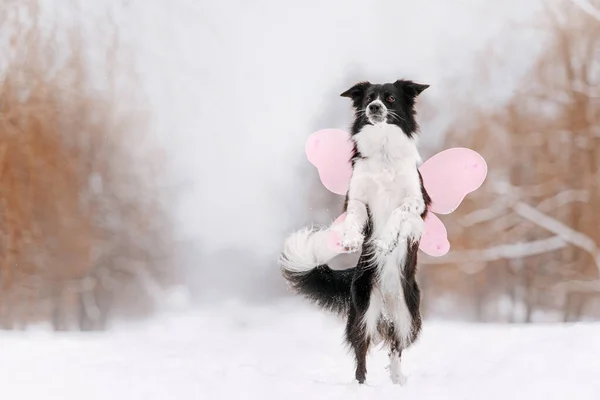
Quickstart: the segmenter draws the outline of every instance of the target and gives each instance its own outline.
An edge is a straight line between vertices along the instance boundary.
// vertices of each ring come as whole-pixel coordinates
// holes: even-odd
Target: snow
[[[403,368],[409,380],[404,387],[393,385],[387,377],[385,350],[372,351],[368,361],[367,384],[361,387],[353,381],[353,362],[342,343],[343,322],[338,318],[297,302],[289,302],[260,306],[229,304],[157,318],[148,322],[118,327],[105,334],[69,334],[56,335],[41,331],[0,333],[0,372],[3,398],[14,400],[45,399],[129,399],[215,399],[393,399],[559,399],[574,398],[581,400],[596,398],[600,388],[600,323],[588,323],[552,325],[483,325],[426,321],[422,338],[405,353]]]

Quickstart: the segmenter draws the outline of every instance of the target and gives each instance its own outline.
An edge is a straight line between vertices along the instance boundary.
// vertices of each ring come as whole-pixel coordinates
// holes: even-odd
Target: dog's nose
[[[370,112],[375,113],[379,113],[381,110],[381,105],[377,103],[371,103],[368,107]]]

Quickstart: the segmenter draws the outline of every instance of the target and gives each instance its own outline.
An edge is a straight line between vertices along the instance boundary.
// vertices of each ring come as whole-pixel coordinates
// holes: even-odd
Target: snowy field
[[[296,303],[283,303],[277,306],[263,307],[245,307],[233,304],[207,310],[164,317],[134,326],[121,327],[107,334],[85,335],[66,334],[58,336],[42,331],[6,333],[0,334],[0,373],[3,399],[12,400],[46,399],[74,400],[113,399],[166,399],[278,399],[290,400],[297,399],[466,399],[597,399],[600,392],[600,324],[550,325],[523,326],[513,325],[476,325],[426,321],[421,340],[405,354],[404,372],[409,377],[406,387],[391,385],[386,373],[386,356],[384,351],[372,351],[369,359],[367,384],[361,387],[353,381],[353,361],[341,344],[343,325],[337,318]]]

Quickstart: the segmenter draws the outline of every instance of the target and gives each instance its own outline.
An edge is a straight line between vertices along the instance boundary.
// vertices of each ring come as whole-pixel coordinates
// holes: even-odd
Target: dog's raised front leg
[[[357,200],[350,200],[348,203],[347,214],[346,219],[343,224],[341,234],[341,245],[344,250],[350,252],[357,251],[363,243],[364,237],[363,233],[365,225],[367,221],[367,212],[365,204]]]
[[[400,241],[407,241],[415,242],[420,240],[424,227],[424,222],[421,216],[425,209],[425,204],[422,197],[406,197],[399,207],[394,210],[388,220],[381,236],[375,243],[379,251],[385,254],[392,252],[396,247]]]
[[[341,234],[341,242],[342,248],[346,251],[353,252],[358,250],[362,244],[364,239],[364,228],[367,222],[368,217],[367,210],[367,198],[368,194],[369,180],[364,177],[358,165],[353,172],[349,187],[346,211],[347,215],[342,227]]]

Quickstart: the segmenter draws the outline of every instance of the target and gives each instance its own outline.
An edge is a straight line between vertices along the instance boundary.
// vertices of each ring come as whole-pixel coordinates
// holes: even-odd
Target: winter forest
[[[372,1],[308,1],[228,0],[219,3],[188,0],[0,0],[0,354],[0,375],[9,376],[9,399],[50,398],[110,398],[107,381],[122,398],[179,399],[280,398],[289,391],[299,398],[482,398],[485,387],[516,378],[529,388],[517,398],[590,398],[600,387],[591,383],[600,367],[600,16],[600,0],[478,0]],[[439,259],[419,253],[419,271],[425,332],[429,320],[432,328],[407,360],[414,386],[399,391],[382,378],[365,392],[350,388],[352,362],[341,345],[343,324],[289,292],[276,263],[286,235],[309,224],[330,224],[342,210],[344,198],[326,191],[303,152],[307,135],[322,128],[348,129],[352,114],[349,103],[338,95],[358,81],[389,82],[403,77],[431,85],[417,105],[423,159],[454,146],[478,151],[488,163],[488,179],[451,214],[439,216],[447,227],[451,251]],[[555,349],[560,362],[589,375],[572,373],[552,386],[543,366]],[[82,387],[50,383],[44,372],[59,365],[58,382],[83,379]],[[502,372],[494,372],[492,366],[524,347],[529,349]],[[37,390],[28,387],[26,373],[30,368],[43,382]],[[335,268],[349,268],[357,259],[342,255]],[[458,344],[454,351],[440,347],[449,334]],[[508,387],[493,396],[517,399]],[[452,363],[466,352],[474,358],[459,365]],[[232,382],[242,382],[247,391],[241,394]],[[309,351],[288,350],[290,342]],[[79,352],[85,345],[91,350],[84,359]],[[500,345],[492,351],[485,346],[494,340]]]

